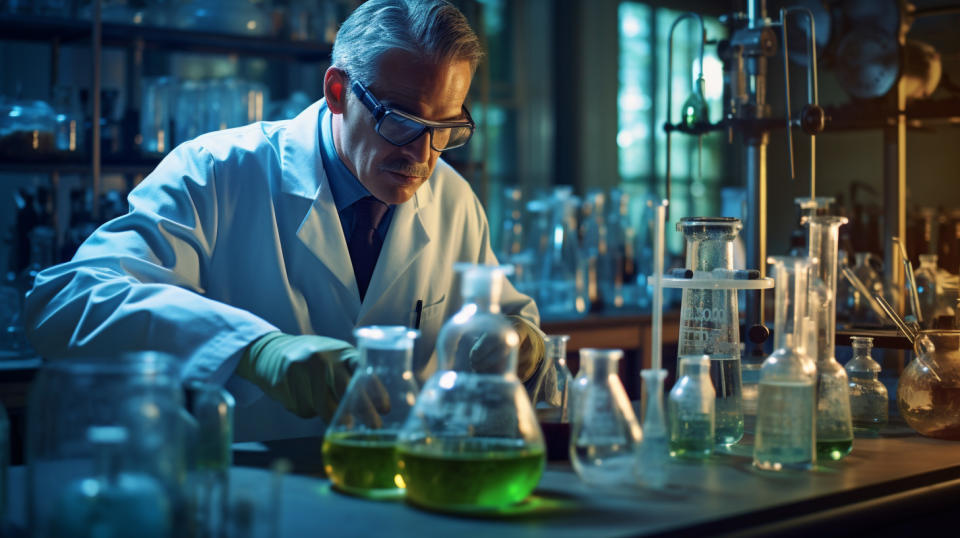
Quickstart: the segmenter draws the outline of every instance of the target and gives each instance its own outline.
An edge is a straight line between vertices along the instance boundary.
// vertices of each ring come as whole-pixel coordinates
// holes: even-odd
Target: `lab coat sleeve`
[[[181,375],[185,379],[202,379],[221,384],[230,376],[246,345],[277,327],[250,313],[203,296],[220,227],[226,225],[217,190],[216,164],[210,154],[195,142],[177,147],[144,182],[129,194],[130,212],[103,225],[86,240],[71,261],[40,272],[25,302],[25,324],[31,341],[42,356],[53,358],[75,355],[111,357],[126,352],[149,350],[168,353],[182,361]]]

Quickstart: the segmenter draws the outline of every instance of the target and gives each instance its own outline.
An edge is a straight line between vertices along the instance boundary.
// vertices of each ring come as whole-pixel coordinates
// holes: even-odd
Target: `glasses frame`
[[[376,121],[375,130],[382,138],[394,145],[400,147],[407,145],[420,138],[424,132],[429,131],[430,147],[436,151],[441,152],[464,146],[469,142],[475,130],[476,125],[466,106],[462,105],[462,111],[466,117],[466,121],[435,121],[427,120],[382,104],[363,84],[355,80],[351,86],[354,93],[358,98],[371,113]],[[407,141],[396,141],[389,138],[381,132],[381,124],[391,115],[396,115],[420,125],[421,129]],[[470,134],[462,143],[441,149],[437,148],[434,143],[434,130],[440,128],[463,128],[467,126],[470,130]]]

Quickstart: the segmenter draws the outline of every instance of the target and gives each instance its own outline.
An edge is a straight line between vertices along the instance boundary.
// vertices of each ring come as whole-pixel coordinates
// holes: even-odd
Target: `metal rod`
[[[693,12],[686,12],[681,15],[675,20],[671,26],[668,37],[667,93],[666,122],[667,126],[671,125],[672,103],[672,89],[673,41],[674,31],[681,22],[689,18],[694,18],[699,22],[700,36],[699,80],[703,78],[703,61],[706,36],[705,25],[702,16]],[[666,185],[665,187],[666,199],[668,203],[671,198],[671,182],[672,178],[671,171],[671,131],[668,127],[667,132],[666,148],[665,179]]]
[[[887,314],[876,300],[867,287],[848,265],[842,264],[840,268],[843,275],[860,294],[867,298],[867,302],[878,318],[882,320]]]
[[[100,127],[101,113],[101,82],[102,48],[101,0],[94,0],[93,5],[94,11],[93,15],[91,44],[93,60],[93,70],[91,88],[93,109],[92,114],[92,124],[91,157],[92,161],[91,166],[93,199],[92,204],[92,211],[94,219],[99,218],[99,196],[101,189],[101,131]]]
[[[788,141],[788,151],[791,180],[795,179],[796,175],[792,129],[793,120],[792,116],[790,92],[790,74],[788,52],[788,35],[786,23],[786,10],[782,8],[780,13],[782,34],[782,53],[784,73],[784,85],[786,126]]]

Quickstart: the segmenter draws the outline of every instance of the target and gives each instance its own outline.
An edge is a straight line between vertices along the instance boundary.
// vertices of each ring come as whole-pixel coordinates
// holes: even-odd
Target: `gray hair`
[[[468,60],[473,71],[483,55],[482,45],[465,17],[456,7],[444,0],[369,0],[357,8],[342,24],[337,34],[332,53],[332,65],[342,69],[365,85],[376,82],[379,58],[389,50],[398,49],[412,53],[433,63],[439,63],[450,60]]]

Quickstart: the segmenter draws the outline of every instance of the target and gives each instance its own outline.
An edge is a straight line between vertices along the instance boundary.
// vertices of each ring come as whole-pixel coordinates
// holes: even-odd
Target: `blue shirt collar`
[[[332,116],[324,100],[321,105],[320,110],[321,142],[320,146],[323,165],[331,187],[331,191],[338,211],[342,211],[358,200],[371,194],[344,164],[336,151],[332,133]]]

